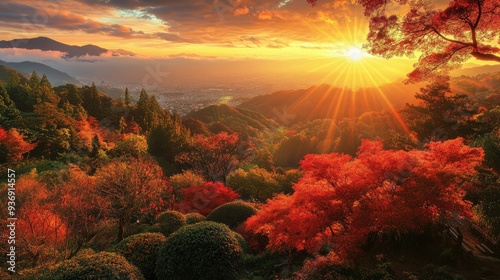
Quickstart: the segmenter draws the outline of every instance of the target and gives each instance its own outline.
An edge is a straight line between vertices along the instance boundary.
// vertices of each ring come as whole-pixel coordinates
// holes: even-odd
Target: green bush
[[[246,202],[240,201],[235,201],[228,203],[224,204],[213,210],[207,217],[207,221],[212,221],[225,224],[231,228],[234,229],[239,225],[247,220],[251,216],[257,213],[258,210],[251,204]]]
[[[242,249],[244,253],[247,253],[248,251],[248,246],[246,242],[246,241],[242,235],[237,232],[235,232],[233,231],[232,233],[235,238],[237,239],[238,243]]]
[[[142,233],[140,234],[133,235],[123,240],[115,246],[115,251],[123,256],[132,264],[139,268],[146,279],[156,279],[154,272],[159,249],[166,239],[164,235],[160,233]]]
[[[186,219],[186,223],[189,224],[193,224],[207,220],[206,219],[206,217],[201,214],[197,213],[189,213],[185,215]]]
[[[161,280],[165,279],[172,280],[197,279],[201,280],[205,279],[209,280],[216,279],[234,279],[237,274],[237,270],[241,262],[243,254],[237,239],[228,227],[224,225],[212,222],[202,222],[195,224],[186,226],[173,233],[161,247],[156,267],[156,273],[157,279]]]
[[[156,222],[150,229],[149,231],[154,232],[160,232],[166,236],[168,236],[180,228],[186,225],[186,217],[181,212],[169,210],[162,213],[157,217]]]
[[[114,253],[104,252],[96,254],[76,257],[70,260],[65,261],[53,267],[41,267],[37,269],[31,270],[21,273],[19,279],[26,280],[96,280],[100,279],[113,280],[140,280],[144,278],[138,268],[132,265],[123,257]]]

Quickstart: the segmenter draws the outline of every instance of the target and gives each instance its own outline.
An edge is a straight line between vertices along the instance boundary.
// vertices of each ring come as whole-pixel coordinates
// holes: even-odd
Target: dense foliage
[[[162,213],[156,218],[155,224],[151,227],[150,231],[156,231],[161,232],[164,236],[168,236],[180,228],[186,225],[186,217],[182,213],[175,211],[170,210]]]
[[[186,219],[186,224],[193,224],[207,220],[206,219],[206,217],[198,213],[189,213],[185,215]]]
[[[76,257],[70,260],[65,261],[53,267],[47,268],[40,268],[34,271],[27,271],[24,276],[19,277],[22,279],[29,280],[85,280],[102,279],[119,280],[123,279],[138,280],[144,279],[144,278],[139,269],[133,265],[132,265],[123,257],[114,253],[104,252]]]
[[[227,187],[220,183],[209,182],[202,185],[190,187],[182,190],[182,194],[183,200],[179,203],[175,205],[175,208],[184,213],[196,212],[206,216],[216,208],[223,204],[230,202],[239,197],[239,194],[230,188]]]
[[[225,224],[231,228],[234,229],[239,225],[243,223],[250,217],[256,214],[259,211],[251,204],[246,202],[240,201],[235,201],[221,205],[214,210],[206,217],[207,221],[212,221]]]
[[[148,280],[152,280],[156,279],[155,275],[156,261],[160,248],[166,239],[164,235],[157,233],[143,233],[141,234],[133,235],[126,238],[116,245],[115,251],[126,258],[129,262],[139,268],[144,276]]]
[[[156,267],[156,273],[157,279],[169,279],[173,280],[180,279],[235,279],[242,259],[242,249],[238,243],[238,241],[227,226],[212,222],[203,222],[192,225],[189,225],[179,230],[169,237],[161,249]]]
[[[280,195],[268,202],[257,215],[247,220],[247,229],[268,235],[271,247],[279,250],[292,248],[313,252],[326,243],[334,245],[341,255],[351,253],[369,240],[370,233],[384,232],[393,230],[408,231],[416,231],[441,217],[449,217],[453,214],[471,217],[471,203],[463,200],[468,181],[476,172],[474,168],[482,162],[483,150],[464,145],[462,138],[443,142],[433,142],[427,145],[427,149],[423,151],[399,151],[383,150],[381,142],[364,141],[357,154],[357,158],[336,153],[325,155],[309,155],[300,163],[306,175],[294,187],[295,192],[290,196]]]
[[[408,272],[409,277],[454,277],[455,263],[481,267],[483,262],[471,263],[460,250],[459,242],[444,234],[445,225],[461,219],[474,224],[489,239],[463,233],[466,238],[477,238],[479,243],[497,239],[500,234],[498,198],[500,191],[500,114],[499,73],[485,74],[475,77],[440,78],[422,88],[414,100],[408,97],[414,91],[402,92],[396,88],[360,89],[352,96],[327,85],[257,97],[237,109],[225,105],[215,106],[189,114],[186,118],[162,108],[153,95],[125,90],[124,100],[112,99],[99,92],[95,85],[77,87],[70,84],[52,87],[46,78],[33,73],[28,79],[11,70],[5,83],[0,82],[0,167],[16,170],[17,264],[26,279],[58,279],[89,276],[97,269],[106,278],[142,279],[138,270],[118,255],[107,253],[89,253],[88,248],[100,251],[116,250],[141,269],[147,279],[152,279],[157,261],[154,252],[164,241],[172,245],[163,247],[158,273],[188,279],[218,278],[267,279],[350,277],[362,279],[378,279],[401,274],[399,263],[372,262],[379,249],[415,258],[415,262],[446,260],[453,270],[437,267]],[[415,248],[401,245],[409,239],[418,244],[437,248],[424,257],[414,253]],[[0,185],[1,203],[6,205],[8,183]],[[242,249],[245,253],[243,268],[238,270]],[[340,104],[334,115],[331,104]],[[0,248],[4,262],[8,252]],[[398,112],[397,106],[412,102]],[[353,100],[357,100],[356,109],[350,110]],[[223,223],[241,233],[231,232]],[[252,106],[263,114],[248,110]],[[387,107],[387,100],[397,105]]]

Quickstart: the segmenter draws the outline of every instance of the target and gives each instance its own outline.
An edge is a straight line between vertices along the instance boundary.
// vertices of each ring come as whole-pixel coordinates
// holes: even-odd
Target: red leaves
[[[206,216],[214,209],[221,205],[232,201],[239,197],[238,193],[220,183],[209,182],[199,186],[192,186],[182,190],[183,201],[174,206],[176,209],[183,213],[197,212]]]
[[[22,159],[23,155],[29,152],[35,148],[36,144],[29,143],[24,140],[22,135],[14,128],[9,130],[10,131],[6,131],[0,126],[0,145],[4,145],[7,149],[7,161],[12,162],[16,162]]]
[[[432,78],[436,75],[446,75],[451,70],[460,66],[463,62],[472,57],[481,60],[500,62],[500,57],[495,54],[500,52],[498,48],[489,44],[497,41],[500,37],[498,26],[500,22],[499,4],[495,1],[451,0],[445,9],[438,9],[432,1],[382,0],[358,0],[357,2],[363,6],[365,15],[370,18],[369,32],[365,46],[371,54],[379,55],[385,58],[390,58],[394,56],[404,56],[413,57],[415,53],[421,53],[418,63],[414,65],[415,70],[409,74],[407,82],[415,83]],[[407,15],[401,16],[400,9],[396,8],[397,5],[407,5]],[[316,5],[317,1],[313,0],[308,0],[309,4]]]
[[[308,155],[301,163],[305,174],[303,179],[294,186],[295,193],[290,196],[280,195],[269,201],[258,214],[248,220],[246,229],[253,232],[267,235],[270,241],[269,246],[277,250],[294,248],[301,250],[314,251],[326,243],[334,245],[342,255],[357,248],[365,242],[370,232],[397,230],[417,230],[440,217],[454,213],[470,215],[470,203],[462,200],[464,193],[463,187],[464,177],[472,176],[475,172],[473,168],[481,163],[483,155],[482,149],[466,147],[461,138],[450,141],[430,143],[425,151],[397,151],[383,150],[380,142],[364,141],[357,154],[357,158],[352,159],[348,156],[338,154],[322,155]]]
[[[221,181],[225,182],[227,176],[237,165],[241,156],[239,152],[240,148],[240,143],[238,135],[236,133],[230,134],[224,132],[208,137],[198,134],[189,152],[180,154],[177,158],[177,161],[188,164],[199,174],[203,175],[206,181]]]

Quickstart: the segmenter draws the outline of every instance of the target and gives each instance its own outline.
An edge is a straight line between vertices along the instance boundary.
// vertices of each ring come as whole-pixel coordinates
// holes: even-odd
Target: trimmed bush
[[[224,279],[233,279],[237,276],[237,271],[242,259],[243,253],[237,239],[228,227],[224,225],[212,222],[202,222],[195,224],[186,226],[173,233],[162,246],[156,266],[156,275],[158,280],[168,279],[169,280],[180,280],[197,279],[201,280]]]
[[[189,224],[193,224],[207,220],[206,219],[206,217],[198,213],[189,213],[185,215],[186,219],[186,223]]]
[[[51,268],[41,267],[37,269],[28,271],[24,274],[21,274],[19,279],[28,280],[34,279],[39,280],[95,280],[99,279],[114,280],[142,280],[144,278],[138,268],[128,262],[124,257],[117,254],[106,252],[102,252],[100,253],[86,256],[76,257],[70,260],[65,261]]]
[[[138,267],[141,271],[145,278],[153,280],[156,279],[154,272],[156,266],[156,262],[159,250],[161,246],[165,241],[166,239],[164,235],[160,233],[142,233],[140,234],[133,235],[123,240],[115,246],[115,251],[123,256],[132,264]]]
[[[166,236],[168,236],[180,228],[186,225],[186,217],[181,213],[177,211],[173,211],[169,210],[162,213],[157,217],[156,222],[149,231],[156,232],[160,232]]]
[[[234,201],[220,206],[212,211],[207,217],[207,221],[212,221],[225,224],[231,228],[234,229],[239,225],[247,220],[251,216],[257,213],[259,211],[251,204],[246,202],[240,201]]]
[[[246,242],[246,241],[242,235],[237,232],[235,232],[233,231],[232,233],[235,238],[237,239],[238,243],[242,249],[244,253],[247,253],[248,251],[248,246]]]

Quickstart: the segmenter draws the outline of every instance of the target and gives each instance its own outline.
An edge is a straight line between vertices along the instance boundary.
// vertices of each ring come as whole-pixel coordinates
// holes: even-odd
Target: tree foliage
[[[232,190],[232,189],[225,186],[221,183],[207,182],[202,185],[189,187],[189,188],[182,189],[182,194],[183,200],[179,203],[174,207],[183,213],[197,212],[205,216],[221,205],[232,201],[239,197],[239,194]]]
[[[147,159],[139,158],[126,161],[113,161],[99,169],[95,175],[97,182],[97,186],[96,190],[97,194],[105,200],[103,208],[109,216],[118,220],[119,226],[117,236],[118,241],[123,240],[123,230],[126,225],[130,223],[133,217],[145,212],[154,212],[150,214],[155,214],[168,206],[171,193],[171,189],[167,185],[161,169],[157,164]]]
[[[439,218],[447,218],[453,213],[471,217],[471,203],[463,200],[468,179],[475,173],[474,167],[481,163],[483,156],[482,149],[469,147],[463,144],[463,138],[443,142],[433,142],[427,145],[427,149],[423,151],[405,151],[383,150],[380,142],[364,141],[357,154],[357,158],[336,153],[325,155],[309,155],[300,163],[306,175],[294,187],[295,193],[289,196],[280,195],[270,200],[257,215],[250,218],[247,222],[247,230],[268,235],[270,241],[269,246],[275,249],[294,249],[313,251],[319,249],[324,243],[333,244],[340,254],[348,252],[367,242],[368,234],[394,230],[405,231],[416,231]]]
[[[453,139],[457,137],[468,137],[474,133],[475,125],[474,116],[478,113],[478,109],[466,95],[452,94],[448,79],[444,78],[427,85],[421,89],[421,93],[415,95],[416,99],[420,101],[420,104],[407,104],[402,113],[406,120],[410,129],[417,133],[419,140],[431,141]]]
[[[408,75],[408,81],[416,82],[431,78],[435,75],[445,74],[471,57],[481,60],[500,62],[498,54],[500,50],[494,43],[500,39],[498,26],[500,22],[500,4],[494,0],[451,0],[445,8],[431,1],[383,0],[358,0],[357,2],[363,6],[365,14],[370,21],[366,47],[370,53],[387,58],[395,56],[404,56],[413,57],[417,51],[421,53],[418,62],[414,65],[415,69]],[[392,5],[405,5],[405,14],[401,15],[398,8]],[[314,6],[318,0],[306,0]]]
[[[0,127],[0,163],[5,162],[17,162],[21,160],[26,153],[28,153],[35,148],[36,144],[28,143],[30,142],[25,141],[23,135],[19,133],[17,129],[13,128],[7,131],[4,128]]]
[[[189,225],[179,230],[169,237],[160,250],[159,256],[156,266],[156,273],[157,279],[170,279],[174,280],[195,279],[235,279],[242,259],[243,253],[238,241],[227,226],[212,222],[200,222],[200,223]]]
[[[241,143],[237,134],[228,134],[225,132],[221,132],[221,133],[208,137],[199,134],[195,137],[194,142],[190,148],[190,151],[179,155],[178,157],[178,161],[188,164],[196,172],[202,175],[206,181],[221,181],[225,184],[227,176],[238,164],[240,159],[244,156],[240,152]]]

